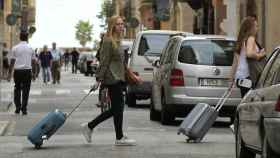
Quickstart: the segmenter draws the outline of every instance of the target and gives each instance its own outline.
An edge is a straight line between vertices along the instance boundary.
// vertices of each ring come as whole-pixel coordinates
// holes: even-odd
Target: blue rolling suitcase
[[[50,112],[33,127],[29,132],[27,137],[29,141],[33,144],[34,144],[35,148],[38,149],[42,147],[43,141],[49,139],[65,122],[70,116],[80,105],[93,90],[92,88],[89,92],[80,102],[68,115],[65,113],[64,113],[57,109],[51,112]]]

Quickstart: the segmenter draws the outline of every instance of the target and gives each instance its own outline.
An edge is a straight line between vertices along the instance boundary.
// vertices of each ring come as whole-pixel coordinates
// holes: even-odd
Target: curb
[[[9,124],[9,121],[0,121],[0,136],[3,136]]]

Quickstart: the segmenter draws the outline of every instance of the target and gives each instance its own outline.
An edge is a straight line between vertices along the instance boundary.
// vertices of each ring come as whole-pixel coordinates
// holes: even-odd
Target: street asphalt
[[[149,101],[141,101],[139,106],[132,108],[125,107],[123,128],[126,134],[137,141],[137,146],[121,147],[114,146],[115,136],[112,119],[107,120],[95,128],[93,134],[93,143],[86,143],[81,133],[81,129],[80,124],[89,121],[100,114],[100,109],[96,107],[98,93],[96,91],[88,97],[77,110],[55,134],[48,140],[44,142],[42,149],[36,150],[26,137],[31,128],[50,111],[57,109],[67,113],[70,112],[73,107],[78,104],[82,97],[87,94],[90,85],[94,83],[94,77],[86,77],[81,74],[73,74],[69,71],[65,73],[63,70],[61,84],[57,85],[48,84],[44,85],[40,78],[36,81],[32,83],[27,116],[17,115],[14,114],[14,105],[10,106],[9,110],[4,110],[0,112],[0,128],[6,127],[1,134],[0,141],[0,158],[86,158],[90,157],[103,158],[138,158],[174,158],[234,158],[234,136],[228,127],[228,124],[223,122],[211,129],[201,143],[186,143],[186,137],[182,135],[177,135],[177,131],[180,121],[175,121],[173,126],[164,126],[157,122],[149,121]],[[6,88],[1,90],[6,93],[11,97],[13,86],[11,82]]]

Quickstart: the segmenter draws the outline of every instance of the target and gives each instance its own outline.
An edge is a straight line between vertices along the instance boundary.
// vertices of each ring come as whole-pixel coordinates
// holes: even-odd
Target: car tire
[[[165,98],[163,95],[161,98],[162,109],[161,110],[161,124],[164,125],[171,125],[172,121],[174,121],[174,117],[172,113],[168,110],[168,105],[166,103]]]
[[[277,155],[271,148],[268,142],[267,137],[268,136],[265,136],[263,142],[262,152],[262,156],[260,157],[265,158],[279,158],[280,156],[280,155]]]
[[[156,111],[154,107],[153,99],[151,97],[150,111],[150,120],[155,121],[160,121],[161,120],[161,116],[160,112]]]
[[[235,144],[236,158],[255,158],[256,154],[251,151],[245,146],[243,141],[241,137],[241,133],[239,125],[239,120],[240,119],[236,118],[235,124],[234,128],[235,126]]]
[[[127,96],[126,100],[127,102],[128,107],[135,107],[136,105],[136,98],[134,94],[128,93]]]

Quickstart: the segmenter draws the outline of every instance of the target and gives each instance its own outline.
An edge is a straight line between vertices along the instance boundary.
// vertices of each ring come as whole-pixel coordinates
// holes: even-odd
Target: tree
[[[103,21],[105,23],[107,23],[107,19],[115,14],[115,4],[114,4],[115,2],[111,0],[103,0],[103,1],[100,13],[98,13],[100,14],[96,16]],[[101,27],[105,27],[105,24],[102,24]]]
[[[82,21],[81,19],[75,27],[76,29],[76,38],[84,48],[87,43],[92,41],[92,37],[93,35],[92,31],[93,25],[91,25],[89,21]]]

